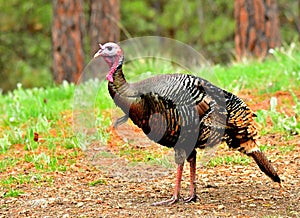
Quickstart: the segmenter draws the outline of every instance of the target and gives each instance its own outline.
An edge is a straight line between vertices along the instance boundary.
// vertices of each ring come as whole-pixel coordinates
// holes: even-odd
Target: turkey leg
[[[177,202],[178,202],[180,195],[180,190],[182,175],[184,163],[180,164],[178,164],[177,171],[176,182],[173,197],[170,199],[159,202],[154,203],[151,205],[155,206],[166,205],[171,205]]]

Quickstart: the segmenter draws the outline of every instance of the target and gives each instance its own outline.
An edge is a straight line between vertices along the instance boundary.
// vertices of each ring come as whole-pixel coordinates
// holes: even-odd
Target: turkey
[[[180,199],[180,190],[183,168],[185,160],[190,164],[190,193],[188,197],[184,199],[184,202],[196,201],[197,197],[196,192],[195,180],[196,170],[196,148],[202,148],[213,146],[225,141],[230,148],[238,149],[241,152],[253,158],[261,170],[275,182],[281,183],[279,176],[258,146],[258,131],[254,119],[256,115],[240,98],[220,88],[201,78],[192,75],[182,74],[169,74],[152,77],[136,83],[128,83],[125,78],[122,69],[124,58],[123,52],[121,48],[117,43],[109,42],[103,45],[99,44],[100,48],[94,56],[94,58],[101,57],[106,61],[110,69],[106,77],[108,81],[108,89],[110,94],[116,105],[122,109],[125,114],[125,116],[117,120],[116,126],[124,122],[129,118],[152,140],[164,146],[175,148],[175,161],[177,165],[177,173],[174,191],[172,198],[159,202],[153,204],[156,205],[170,205],[176,202]]]

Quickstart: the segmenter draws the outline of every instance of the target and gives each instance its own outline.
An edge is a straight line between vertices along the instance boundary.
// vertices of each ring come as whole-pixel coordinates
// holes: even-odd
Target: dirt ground
[[[165,167],[161,164],[139,163],[133,163],[129,160],[118,155],[118,148],[114,143],[127,137],[131,140],[129,144],[139,145],[142,150],[144,145],[158,151],[162,147],[154,144],[140,134],[129,124],[121,126],[118,133],[112,131],[113,137],[107,146],[96,143],[89,146],[87,151],[83,152],[76,164],[68,172],[52,172],[48,174],[49,178],[54,178],[52,183],[39,181],[38,185],[28,184],[20,185],[25,192],[22,196],[15,198],[0,198],[0,217],[133,217],[300,217],[300,136],[297,135],[289,139],[279,134],[270,134],[263,137],[262,144],[275,145],[275,149],[268,149],[265,153],[277,170],[283,182],[283,189],[273,182],[259,170],[254,161],[247,165],[222,165],[215,167],[202,166],[201,162],[197,164],[197,177],[196,181],[198,197],[197,202],[186,204],[181,201],[171,206],[152,206],[151,204],[171,197],[174,185],[176,166],[170,167]],[[183,177],[181,196],[186,198],[189,188],[189,174],[188,165],[186,165]],[[236,151],[229,150],[222,145],[216,152],[217,156],[236,154]],[[280,148],[287,145],[295,145],[294,151],[284,152]],[[173,159],[173,152],[170,148],[167,152],[161,151],[167,159]],[[90,184],[98,180],[96,185]]]

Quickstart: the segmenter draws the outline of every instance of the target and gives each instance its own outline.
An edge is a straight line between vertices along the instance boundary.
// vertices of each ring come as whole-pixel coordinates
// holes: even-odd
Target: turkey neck
[[[133,99],[129,100],[130,94],[130,85],[126,80],[122,70],[122,63],[120,63],[116,68],[116,69],[112,76],[113,76],[113,82],[109,82],[108,85],[108,89],[111,96],[117,106],[119,106],[127,115],[129,112],[130,106],[132,102]]]
[[[108,88],[111,96],[113,99],[115,96],[116,95],[121,95],[125,93],[129,85],[126,80],[122,70],[122,64],[116,67],[116,69],[113,74],[113,82],[109,82],[108,84]]]

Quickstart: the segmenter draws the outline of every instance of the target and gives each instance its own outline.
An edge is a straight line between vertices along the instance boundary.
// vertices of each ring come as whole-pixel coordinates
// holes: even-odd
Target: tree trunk
[[[59,83],[60,83],[64,80],[71,82],[77,83],[83,70],[84,66],[84,53],[83,48],[84,26],[84,5],[83,0],[53,0],[53,10],[52,33],[53,57],[53,68],[54,80]]]
[[[119,0],[90,0],[90,9],[89,32],[89,36],[91,48],[91,54],[93,55],[99,48],[98,43],[104,43],[110,41],[115,42],[119,42],[120,38],[120,30],[119,26],[120,16],[120,7]]]
[[[296,19],[296,26],[298,33],[298,39],[300,42],[300,0],[298,0],[298,15]]]
[[[277,4],[276,0],[235,0],[235,17],[236,21],[235,42],[237,59],[240,60],[244,58],[254,57],[263,59],[267,55],[270,48],[274,48],[281,45],[281,40],[279,26],[279,22]]]

